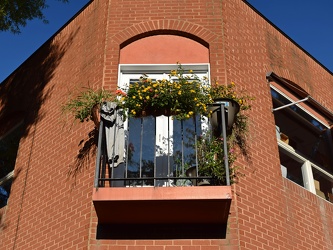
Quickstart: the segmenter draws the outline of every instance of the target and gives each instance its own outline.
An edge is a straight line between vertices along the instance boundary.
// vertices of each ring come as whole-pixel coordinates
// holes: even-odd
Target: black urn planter
[[[220,137],[222,134],[222,115],[221,111],[222,109],[222,105],[224,105],[225,115],[226,130],[229,134],[231,133],[233,124],[235,120],[236,116],[240,109],[240,105],[234,100],[226,98],[216,98],[218,99],[214,99],[214,103],[208,105],[208,110],[211,112],[210,121],[213,135],[216,137]]]

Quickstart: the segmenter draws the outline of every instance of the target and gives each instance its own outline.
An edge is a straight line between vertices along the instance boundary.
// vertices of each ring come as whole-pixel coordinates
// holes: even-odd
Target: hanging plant
[[[244,155],[246,155],[247,146],[246,141],[246,136],[248,132],[248,117],[245,111],[251,110],[251,103],[255,98],[242,92],[236,92],[236,84],[233,82],[227,85],[216,82],[211,85],[210,91],[210,95],[213,100],[215,99],[221,98],[233,100],[239,104],[239,111],[236,116],[233,125],[231,129],[232,131],[232,135],[233,144],[237,144],[241,150]]]
[[[94,121],[96,127],[98,126],[99,120],[99,116],[100,106],[103,102],[112,101],[116,100],[115,96],[109,91],[101,89],[95,90],[88,88],[82,92],[77,96],[68,100],[61,108],[63,113],[69,113],[74,116],[74,120],[79,120],[80,122],[89,121]]]
[[[214,184],[218,185],[226,183],[226,172],[224,158],[224,152],[223,137],[214,137],[212,134],[208,133],[198,138],[197,144],[198,170],[199,176],[203,176],[212,177]],[[237,167],[233,166],[233,164],[237,158],[237,153],[233,145],[228,141],[228,165],[229,163],[231,183],[237,175]]]
[[[248,118],[246,111],[251,109],[250,101],[255,99],[251,96],[237,93],[235,89],[236,86],[234,81],[227,85],[221,85],[216,82],[210,87],[210,97],[214,100],[220,99],[221,100],[226,101],[230,100],[235,103],[239,110],[235,117],[234,122],[227,136],[228,161],[231,183],[233,183],[241,174],[239,171],[239,166],[234,166],[234,165],[239,153],[248,158],[248,147],[247,143],[248,127]],[[215,135],[214,131],[207,131],[199,138],[197,143],[198,155],[198,167],[199,175],[204,176],[210,176],[219,184],[225,184],[226,178],[225,173],[224,151],[223,138]],[[208,116],[212,117],[212,111]]]

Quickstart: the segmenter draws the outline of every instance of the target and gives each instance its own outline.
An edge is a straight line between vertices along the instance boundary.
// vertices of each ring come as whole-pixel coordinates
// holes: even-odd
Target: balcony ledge
[[[228,218],[232,198],[230,186],[192,186],[190,187],[119,187],[95,188],[93,191],[93,201],[98,218],[99,223],[106,224],[171,224],[175,223],[194,224],[226,224]]]

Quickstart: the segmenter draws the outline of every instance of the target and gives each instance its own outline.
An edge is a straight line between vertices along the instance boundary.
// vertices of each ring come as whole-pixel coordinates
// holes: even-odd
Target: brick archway
[[[111,39],[121,47],[125,46],[130,43],[137,39],[152,35],[161,34],[171,34],[183,36],[194,40],[202,44],[207,47],[212,43],[218,39],[217,35],[204,27],[190,22],[179,20],[169,20],[161,19],[163,20],[150,21],[133,25],[121,31],[114,35]]]
[[[175,35],[191,39],[199,43],[208,49],[209,63],[213,57],[214,64],[211,64],[210,68],[211,72],[214,72],[214,77],[219,78],[220,74],[224,79],[225,75],[225,64],[224,60],[221,56],[223,53],[223,45],[220,46],[223,42],[222,34],[215,33],[205,27],[191,22],[174,19],[160,19],[162,20],[157,20],[138,23],[128,27],[109,37],[106,47],[104,74],[102,87],[105,88],[116,89],[118,76],[117,74],[113,74],[113,72],[118,72],[118,66],[120,62],[120,49],[133,42],[139,39],[151,36],[164,34],[165,35]]]

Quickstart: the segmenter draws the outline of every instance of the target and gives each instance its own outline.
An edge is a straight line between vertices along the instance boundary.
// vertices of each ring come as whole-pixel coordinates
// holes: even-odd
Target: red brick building
[[[333,249],[333,210],[332,199],[333,177],[332,141],[333,107],[333,74],[245,2],[240,0],[208,1],[197,0],[141,1],[95,1],[91,2],[32,55],[0,85],[0,107],[1,207],[0,241],[1,249],[66,249],[165,250],[270,249]],[[238,158],[243,174],[238,183],[230,186],[162,187],[129,188],[123,187],[94,187],[96,156],[94,141],[96,134],[93,123],[73,123],[61,114],[61,104],[83,87],[113,89],[137,72],[147,71],[161,74],[170,69],[177,61],[224,84],[235,82],[237,88],[256,98],[249,113],[250,129],[250,160]],[[272,110],[294,102],[298,103],[279,110]]]

